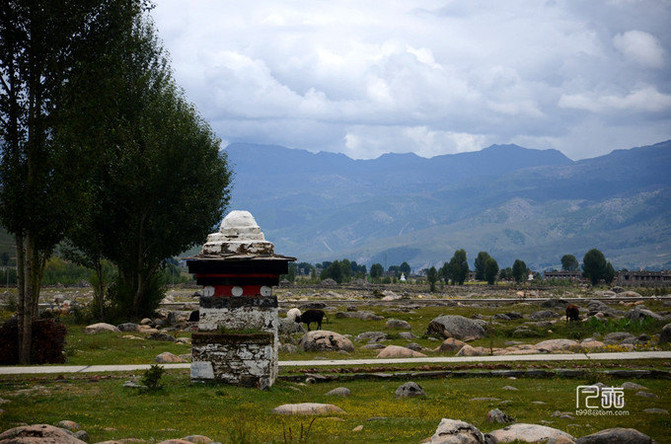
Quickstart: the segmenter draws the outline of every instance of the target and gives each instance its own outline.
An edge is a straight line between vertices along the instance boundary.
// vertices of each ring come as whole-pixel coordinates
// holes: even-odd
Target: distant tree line
[[[284,277],[293,282],[298,276],[315,281],[330,279],[340,283],[364,279],[377,283],[392,282],[399,279],[403,275],[409,277],[412,271],[410,266],[406,261],[399,265],[389,266],[386,271],[380,263],[372,264],[368,273],[365,265],[360,265],[348,259],[344,259],[331,262],[327,261],[313,265],[306,262],[290,265],[290,273]],[[487,251],[480,251],[474,261],[474,279],[493,285],[500,280],[522,283],[528,280],[532,272],[523,260],[517,258],[510,267],[500,268],[498,263]],[[441,281],[447,285],[464,285],[471,273],[465,249],[457,249],[452,257],[439,268],[433,266],[420,272],[429,284],[431,293],[435,291],[437,283]],[[616,271],[599,250],[593,249],[584,255],[581,274],[595,285],[602,281],[608,284],[612,282]],[[561,258],[562,270],[579,272],[580,264],[573,255],[566,254]]]

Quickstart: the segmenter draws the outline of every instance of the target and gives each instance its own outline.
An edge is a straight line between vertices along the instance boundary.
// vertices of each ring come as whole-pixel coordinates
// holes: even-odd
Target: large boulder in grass
[[[95,334],[109,332],[120,333],[121,331],[116,326],[106,323],[98,323],[89,325],[84,328],[84,334]]]
[[[305,351],[338,351],[343,350],[349,352],[355,351],[352,343],[349,339],[338,333],[325,330],[318,330],[309,332],[300,339],[299,346]]]
[[[546,442],[551,439],[567,438],[572,440],[574,439],[570,434],[554,428],[546,426],[534,424],[519,423],[508,426],[502,429],[495,430],[489,433],[501,443],[517,441],[534,443],[539,442]]]
[[[393,345],[389,345],[380,351],[376,358],[403,358],[422,357],[426,357],[427,355],[409,348],[400,346]]]
[[[463,421],[443,418],[437,428],[434,434],[430,439],[430,444],[494,444],[497,442],[488,434],[483,434],[478,428],[471,424]]]
[[[285,404],[273,409],[273,413],[285,415],[322,415],[345,414],[346,412],[335,405],[318,403],[301,403],[297,404]]]
[[[444,315],[433,319],[429,324],[425,335],[447,338],[452,337],[464,341],[468,341],[478,339],[486,336],[486,332],[481,321],[470,319],[457,315]]]
[[[624,444],[650,444],[654,442],[649,436],[642,433],[635,429],[629,428],[612,428],[608,429],[602,430],[593,434],[582,437],[577,440],[575,444],[609,444],[613,443]]]
[[[85,441],[78,439],[69,432],[61,428],[45,424],[37,424],[12,428],[0,434],[0,444],[49,444],[53,443],[64,444],[86,444]]]

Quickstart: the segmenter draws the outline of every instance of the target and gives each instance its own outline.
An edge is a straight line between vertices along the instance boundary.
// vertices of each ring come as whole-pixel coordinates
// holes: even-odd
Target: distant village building
[[[656,272],[648,271],[621,271],[617,272],[615,280],[620,286],[634,286],[657,287],[662,287],[671,286],[671,271],[665,270],[667,271],[660,271]]]
[[[563,270],[561,271],[545,271],[543,274],[545,279],[551,279],[566,280],[577,281],[582,279],[582,274],[579,270],[569,271]]]

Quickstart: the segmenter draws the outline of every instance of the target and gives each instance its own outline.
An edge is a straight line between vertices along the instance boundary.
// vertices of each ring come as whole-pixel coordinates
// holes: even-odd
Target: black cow
[[[580,317],[579,316],[579,309],[576,305],[572,304],[569,304],[566,308],[566,322],[571,321],[579,321]]]
[[[321,326],[322,320],[325,316],[325,312],[321,310],[311,309],[306,311],[301,315],[296,317],[295,320],[298,323],[304,323],[308,326],[308,331],[310,331],[310,324],[315,321],[318,325],[318,329],[321,330]]]

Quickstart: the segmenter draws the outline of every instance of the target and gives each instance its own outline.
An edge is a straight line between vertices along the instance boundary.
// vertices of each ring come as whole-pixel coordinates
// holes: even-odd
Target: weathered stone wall
[[[270,387],[277,377],[278,372],[276,335],[269,333],[239,333],[199,333],[193,334],[191,376],[192,381],[218,381],[262,389]]]
[[[232,330],[254,329],[267,332],[273,332],[276,337],[279,324],[277,296],[247,297],[228,297],[224,298],[203,296],[200,300],[200,306],[199,331],[215,331],[222,327]]]

